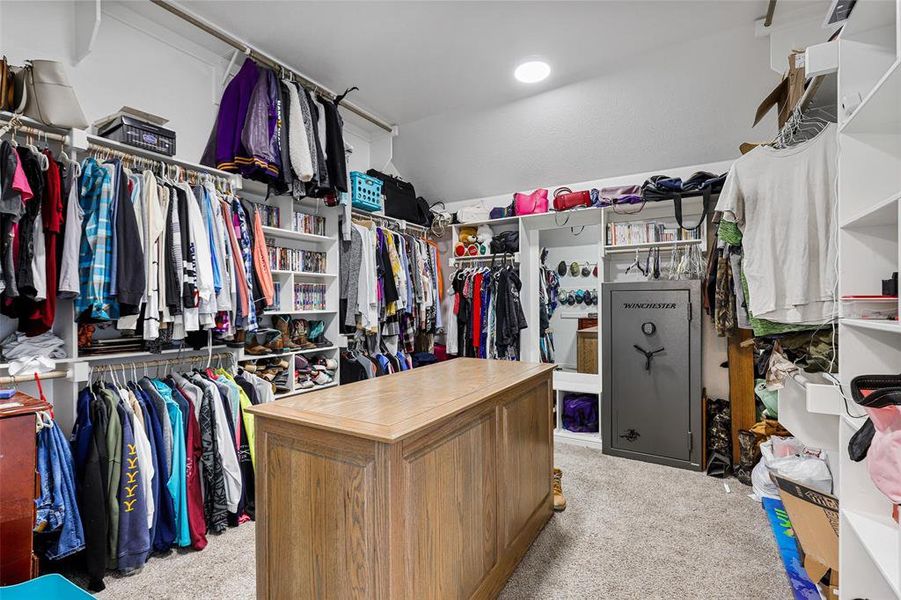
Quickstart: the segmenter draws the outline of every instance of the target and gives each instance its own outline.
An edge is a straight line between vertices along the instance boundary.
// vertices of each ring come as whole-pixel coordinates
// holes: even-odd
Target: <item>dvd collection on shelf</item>
[[[314,251],[273,246],[267,246],[270,268],[274,270],[299,272],[318,273],[325,273],[327,266],[325,252]]]
[[[295,283],[294,288],[294,298],[295,310],[325,310],[326,306],[326,284]]]
[[[627,245],[657,242],[668,242],[700,239],[701,235],[700,227],[688,230],[678,226],[652,221],[645,222],[621,223],[607,223],[606,245]]]

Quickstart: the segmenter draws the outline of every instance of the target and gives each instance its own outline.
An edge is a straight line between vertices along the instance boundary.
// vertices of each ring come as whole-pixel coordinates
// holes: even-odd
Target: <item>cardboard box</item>
[[[805,51],[794,50],[788,57],[789,68],[780,82],[761,103],[758,107],[755,116],[754,125],[756,126],[773,107],[778,107],[778,125],[780,130],[804,94],[806,78],[805,73]]]
[[[828,575],[830,583],[826,586],[820,584],[827,599],[832,600],[837,599],[839,560],[838,544],[839,528],[839,502],[836,497],[813,489],[775,474],[770,474],[779,487],[782,501],[789,516],[797,539],[804,554],[804,565],[810,579],[815,582],[819,582]]]

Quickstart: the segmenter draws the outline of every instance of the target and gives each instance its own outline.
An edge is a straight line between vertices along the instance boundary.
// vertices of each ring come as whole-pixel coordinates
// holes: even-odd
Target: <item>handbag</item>
[[[514,208],[516,216],[524,215],[544,213],[548,211],[548,189],[539,188],[530,194],[518,193],[514,194]]]
[[[57,61],[43,60],[32,60],[27,63],[23,71],[27,96],[24,111],[25,116],[35,119],[46,125],[65,128],[86,129],[89,124],[79,103],[74,89],[71,85],[63,64]]]
[[[0,110],[5,111],[11,111],[13,104],[13,99],[14,81],[13,74],[9,66],[6,56],[4,55],[0,61]]]
[[[862,375],[853,378],[850,385],[853,400],[865,409],[873,426],[873,436],[866,452],[867,467],[870,477],[877,488],[895,504],[901,503],[901,375]],[[862,448],[858,447],[856,451],[861,452]]]
[[[572,192],[570,188],[564,187],[560,187],[554,191],[554,199],[553,204],[556,211],[563,211],[575,208],[588,207],[592,206],[591,195],[589,191]]]
[[[642,200],[650,202],[672,200],[676,221],[681,228],[688,230],[694,230],[701,226],[714,208],[713,194],[718,194],[722,189],[725,179],[725,175],[717,177],[705,172],[694,173],[683,185],[682,180],[664,175],[655,175],[645,181],[641,188]],[[703,197],[703,211],[697,223],[691,226],[685,226],[683,221],[682,206],[682,200],[684,195]]]
[[[414,187],[411,183],[396,177],[382,173],[374,169],[369,169],[366,174],[382,181],[382,194],[385,198],[384,205],[384,211],[387,216],[423,226],[429,226],[429,214],[428,205],[424,199],[417,198]]]
[[[489,209],[479,205],[473,205],[464,207],[458,210],[456,214],[458,223],[466,223],[489,220],[490,216],[490,212]]]
[[[495,235],[492,239],[490,246],[491,254],[515,253],[519,251],[519,231],[505,231]]]

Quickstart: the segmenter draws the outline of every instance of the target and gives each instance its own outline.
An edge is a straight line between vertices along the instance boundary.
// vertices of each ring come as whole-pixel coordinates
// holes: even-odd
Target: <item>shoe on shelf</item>
[[[252,355],[263,355],[270,354],[271,350],[265,345],[260,342],[259,334],[256,332],[250,332],[247,337],[247,344],[245,347],[245,353]]]
[[[300,345],[291,340],[290,334],[291,320],[290,316],[286,315],[276,315],[272,317],[273,326],[281,334],[282,344],[285,350],[291,351],[301,349]]]
[[[308,340],[318,348],[330,347],[334,344],[324,336],[325,325],[323,320],[318,320],[314,321],[310,321],[309,326]]]
[[[309,389],[315,387],[315,384],[308,377],[304,377],[299,381],[297,382],[297,386],[301,389]]]
[[[322,356],[315,356],[312,360],[314,367],[320,370],[325,370],[334,371],[338,368],[338,364],[335,359],[329,358]]]
[[[298,373],[307,374],[312,370],[310,363],[304,356],[300,355],[295,355],[294,359],[295,361],[295,371]]]
[[[226,346],[233,348],[239,348],[244,347],[245,343],[245,330],[241,329],[242,330],[237,330],[231,340],[226,340]]]
[[[557,468],[553,468],[553,475],[552,485],[553,493],[553,509],[558,512],[566,509],[566,500],[562,488],[562,480],[563,474],[561,470]]]
[[[332,382],[333,378],[323,371],[318,371],[312,377],[312,381],[317,385],[325,385]]]
[[[317,346],[309,341],[308,335],[309,329],[309,323],[304,319],[296,319],[291,322],[293,341],[300,346],[300,348],[305,350],[310,349],[315,349]]]

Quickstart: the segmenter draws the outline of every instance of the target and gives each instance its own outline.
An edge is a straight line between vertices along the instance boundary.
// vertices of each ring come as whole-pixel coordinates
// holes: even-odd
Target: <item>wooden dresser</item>
[[[12,398],[0,401],[0,586],[17,584],[35,577],[37,573],[37,559],[33,553],[33,530],[35,522],[35,499],[38,495],[39,484],[36,469],[36,412],[50,409],[50,404],[18,392]]]
[[[551,480],[553,463],[552,365],[461,358],[406,372],[293,397],[255,407],[257,487],[257,594],[258,598],[413,599],[493,598],[498,594],[515,567],[552,514]]]

